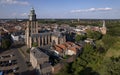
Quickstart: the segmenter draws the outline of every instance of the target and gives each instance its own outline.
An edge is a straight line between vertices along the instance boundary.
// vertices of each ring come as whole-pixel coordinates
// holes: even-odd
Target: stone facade
[[[36,70],[37,74],[38,75],[51,75],[53,71],[53,67],[50,65],[49,60],[49,56],[44,53],[38,48],[36,48],[32,47],[30,51],[30,61],[32,65],[32,67]]]
[[[33,67],[34,68],[35,68],[41,64],[43,64],[49,61],[49,56],[44,53],[37,48],[32,48],[30,52],[30,61]]]
[[[52,32],[38,33],[38,23],[36,19],[35,9],[34,11],[33,7],[30,12],[29,19],[28,23],[27,21],[26,35],[26,44],[28,48],[31,48],[34,43],[38,45],[39,47],[42,46],[56,44],[60,44],[66,42],[66,37],[65,39],[66,36],[62,33],[59,32],[55,33],[57,32]]]

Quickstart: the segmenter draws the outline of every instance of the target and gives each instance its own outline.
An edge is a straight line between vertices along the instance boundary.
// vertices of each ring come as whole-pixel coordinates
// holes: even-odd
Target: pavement
[[[27,63],[26,65],[26,61],[19,51],[20,50],[16,49],[14,51],[16,58],[18,62],[19,70],[20,75],[24,75],[22,73],[28,70]]]
[[[27,48],[25,46],[19,46],[19,45],[18,46],[13,46],[13,47],[11,47],[12,48],[1,53],[0,53],[0,55],[5,55],[7,53],[7,54],[14,54],[14,57],[17,60],[17,65],[19,68],[18,72],[19,74],[18,75],[29,75],[30,72],[30,70],[32,70],[32,67],[29,67],[28,64],[26,63],[26,61],[29,61],[29,54],[26,53],[26,50]],[[22,51],[24,51],[22,52]],[[24,52],[24,53],[23,53]],[[7,60],[7,59],[6,59]],[[9,60],[9,59],[8,59]],[[12,67],[12,66],[11,66]],[[31,69],[30,68],[31,68]]]

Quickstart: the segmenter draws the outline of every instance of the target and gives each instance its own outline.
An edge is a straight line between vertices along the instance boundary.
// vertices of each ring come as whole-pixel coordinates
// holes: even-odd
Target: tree
[[[87,53],[95,51],[94,50],[94,49],[93,45],[92,45],[88,43],[89,44],[85,44],[84,49],[84,51],[82,52]]]
[[[55,75],[74,75],[70,72],[71,70],[71,66],[68,66],[71,64],[65,64],[65,67],[64,68],[60,70],[60,72]]]
[[[80,57],[82,60],[87,62],[88,63],[95,63],[93,61],[97,60],[96,59],[96,55],[94,54],[96,50],[95,50],[93,45],[89,44],[85,44],[85,46],[84,46],[82,55]]]
[[[87,37],[92,39],[97,40],[101,39],[102,35],[100,32],[96,31],[88,30],[87,33]]]
[[[2,39],[2,44],[1,42],[2,46],[0,46],[4,49],[8,49],[11,45],[11,43],[10,39]]]
[[[71,67],[73,74],[74,75],[79,75],[79,73],[83,68],[84,70],[84,68],[87,64],[87,62],[79,58],[77,58],[76,61],[75,60],[72,64],[72,69]]]
[[[104,45],[103,44],[102,40],[99,40],[95,42],[96,50],[100,53],[105,53]]]
[[[98,75],[100,74],[94,71],[93,70],[91,67],[86,67],[86,68],[80,71],[79,75]]]
[[[76,35],[75,40],[77,42],[81,41],[87,38],[86,37],[85,35]]]
[[[35,47],[39,46],[38,45],[37,42],[33,42],[32,46]]]
[[[90,44],[85,44],[84,49],[82,53],[76,60],[72,65],[72,69],[74,73],[74,75],[79,75],[80,71],[84,69],[86,66],[87,68],[87,65],[93,61],[94,55],[93,56],[94,51],[94,47]]]
[[[30,49],[29,47],[26,51],[28,54],[30,53]]]
[[[103,35],[102,41],[104,44],[105,51],[106,50],[108,50],[116,41],[115,37],[109,35],[105,35],[104,37]]]
[[[101,69],[103,70],[103,74],[106,75],[119,75],[120,73],[120,57],[111,57],[111,58],[104,60],[102,64]]]

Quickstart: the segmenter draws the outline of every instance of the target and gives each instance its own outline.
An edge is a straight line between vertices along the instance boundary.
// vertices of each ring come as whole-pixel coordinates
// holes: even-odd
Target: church
[[[39,33],[38,30],[38,22],[36,18],[36,14],[34,9],[33,7],[30,11],[29,16],[29,20],[27,21],[27,25],[25,33],[26,38],[25,42],[26,40],[26,44],[28,48],[30,48],[35,44],[39,47],[49,45],[50,46],[56,44],[61,44],[65,42],[66,42],[66,37],[64,33],[58,32],[49,32]]]
[[[103,25],[100,29],[101,32],[104,36],[107,32],[107,29],[105,23],[105,21],[103,21]]]

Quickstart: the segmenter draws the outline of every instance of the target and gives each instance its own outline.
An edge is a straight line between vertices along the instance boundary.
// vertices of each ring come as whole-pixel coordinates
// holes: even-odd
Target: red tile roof
[[[78,48],[79,50],[81,47],[77,45],[76,45],[72,42],[67,42],[63,44],[56,45],[53,47],[56,51],[60,52],[60,53],[64,51],[62,50],[66,51],[64,50],[71,50],[75,52],[76,53]]]
[[[59,52],[60,52],[61,54],[62,50],[60,47],[56,46],[54,46],[54,49]]]
[[[56,45],[64,50],[66,50],[67,47],[63,44],[58,44],[60,45]]]
[[[75,47],[70,47],[69,50],[71,50],[75,52],[76,53],[77,52],[77,48]]]

